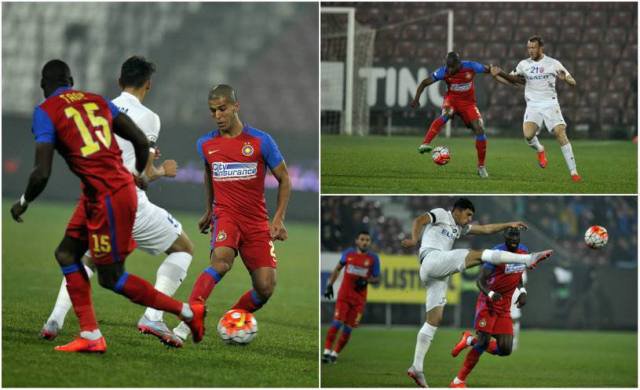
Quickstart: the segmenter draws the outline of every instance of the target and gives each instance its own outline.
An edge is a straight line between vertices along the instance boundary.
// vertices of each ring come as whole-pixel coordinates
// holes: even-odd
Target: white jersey
[[[119,108],[120,112],[122,112],[128,115],[133,121],[143,132],[151,143],[155,143],[159,135],[160,127],[160,120],[159,116],[145,106],[134,95],[122,91],[121,95],[111,101]],[[116,135],[117,142],[122,151],[122,158],[125,166],[131,173],[137,173],[135,167],[135,152],[132,143]]]
[[[555,87],[557,74],[561,69],[568,75],[570,74],[563,65],[557,60],[545,55],[541,59],[537,61],[532,60],[531,58],[525,59],[519,62],[515,70],[510,73],[513,75],[525,76],[525,99],[528,106],[535,106],[542,107],[558,105],[557,93]]]
[[[461,226],[456,223],[450,211],[441,208],[437,208],[430,211],[429,213],[432,219],[431,223],[426,226],[422,234],[421,245],[419,253],[421,258],[426,251],[434,249],[438,250],[447,251],[451,250],[455,241],[469,232],[471,225]]]

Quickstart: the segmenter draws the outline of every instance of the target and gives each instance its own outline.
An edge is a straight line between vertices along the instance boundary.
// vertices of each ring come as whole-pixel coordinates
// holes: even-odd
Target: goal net
[[[367,87],[366,78],[361,77],[361,72],[365,71],[372,66],[375,37],[375,30],[359,24],[355,20],[355,9],[347,7],[321,7],[321,132],[328,134],[336,134],[361,135],[369,133],[369,108],[367,102]]]

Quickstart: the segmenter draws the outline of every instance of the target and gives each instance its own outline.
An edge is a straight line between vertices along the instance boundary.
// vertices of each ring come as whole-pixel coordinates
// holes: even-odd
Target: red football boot
[[[532,255],[534,260],[528,267],[530,269],[534,269],[538,264],[540,262],[549,258],[550,258],[553,253],[553,250],[547,250],[539,252],[535,252],[530,255]]]
[[[206,307],[203,303],[191,303],[190,307],[193,313],[193,318],[189,321],[184,321],[189,327],[191,331],[194,343],[199,343],[203,339],[205,332],[205,324],[204,320],[206,316],[207,312]]]
[[[463,380],[461,383],[456,383],[453,381],[449,384],[449,388],[466,388],[466,384]]]
[[[105,338],[101,337],[96,340],[90,340],[80,337],[78,337],[67,344],[53,348],[57,351],[66,352],[81,352],[98,353],[102,353],[106,352],[106,347],[107,347]]]
[[[547,165],[547,159],[546,154],[544,149],[543,151],[539,152],[537,152],[537,156],[539,165],[541,168],[545,168]]]
[[[578,174],[575,174],[571,175],[571,177],[572,181],[577,182],[581,182],[582,180],[581,176]]]
[[[454,347],[451,352],[452,357],[457,357],[461,351],[468,347],[467,340],[468,337],[472,336],[470,332],[468,331],[464,331],[460,340]]]

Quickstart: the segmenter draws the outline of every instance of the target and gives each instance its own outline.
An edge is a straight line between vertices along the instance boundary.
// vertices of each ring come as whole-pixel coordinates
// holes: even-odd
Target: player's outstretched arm
[[[26,189],[24,193],[17,202],[12,205],[11,212],[13,219],[18,222],[23,222],[20,216],[27,210],[28,203],[36,199],[46,187],[51,173],[53,158],[55,148],[53,143],[42,143],[38,142],[36,146],[34,167],[30,175]]]
[[[481,267],[480,273],[477,281],[477,285],[480,291],[494,301],[498,301],[501,297],[500,293],[490,290],[488,283],[488,281],[494,271],[490,268]]]
[[[150,157],[147,162],[147,166],[145,168],[145,174],[147,177],[149,182],[156,180],[161,177],[175,177],[177,174],[178,165],[176,161],[171,159],[163,161],[159,166],[155,166],[153,162],[159,157],[159,152],[154,143],[150,142]]]
[[[417,245],[418,239],[424,228],[424,226],[432,222],[432,218],[430,214],[426,213],[417,217],[413,220],[412,227],[412,235],[411,239],[406,239],[402,240],[401,245],[406,248],[411,248]]]
[[[338,262],[336,266],[332,272],[325,288],[324,293],[325,298],[329,299],[333,299],[334,295],[333,286],[338,277],[340,272],[344,266],[341,262]]]
[[[284,225],[285,216],[291,191],[291,184],[287,168],[285,163],[283,160],[280,164],[271,170],[272,173],[279,183],[278,187],[277,202],[276,210],[270,227],[272,239],[285,241],[287,239],[288,235],[287,231]]]
[[[129,141],[133,144],[136,160],[136,170],[139,172],[144,172],[149,158],[149,143],[147,138],[145,135],[131,119],[130,117],[123,113],[121,113],[113,119],[113,123],[114,131],[116,134]]]
[[[499,67],[495,65],[489,65],[489,71],[493,78],[498,82],[506,85],[517,86],[525,84],[525,80],[520,76],[507,74],[506,72]]]
[[[210,165],[205,161],[204,179],[205,191],[205,211],[198,224],[199,229],[202,234],[207,234],[211,224],[212,212],[213,199],[212,174]]]
[[[414,99],[410,102],[410,106],[413,108],[418,108],[420,105],[419,100],[425,88],[432,84],[436,81],[430,76],[429,76],[421,82],[417,89]]]
[[[516,228],[522,230],[526,230],[527,226],[524,222],[518,221],[513,222],[499,223],[494,224],[476,225],[471,225],[469,233],[474,234],[485,235],[498,233],[511,227]]]

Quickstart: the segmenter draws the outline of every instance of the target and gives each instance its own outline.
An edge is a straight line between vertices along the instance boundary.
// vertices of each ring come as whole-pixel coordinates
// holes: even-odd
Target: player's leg
[[[478,332],[478,338],[476,343],[472,349],[468,352],[458,373],[451,383],[449,387],[466,387],[465,383],[466,379],[477,363],[481,355],[486,349],[489,343],[491,336],[490,334],[483,332]]]
[[[476,105],[467,105],[461,108],[459,113],[467,126],[473,131],[475,138],[475,144],[477,156],[478,175],[482,178],[488,178],[488,173],[485,166],[485,161],[487,146],[487,139],[485,134],[484,125],[481,115]]]
[[[477,250],[473,249],[468,251],[464,263],[464,268],[469,268],[479,265],[483,262],[487,262],[495,265],[511,263],[524,264],[531,268],[536,267],[538,263],[550,257],[554,251],[550,250],[547,250],[539,252],[533,252],[529,254],[518,254],[506,251],[494,250],[484,249],[486,250]]]
[[[523,133],[526,143],[537,152],[538,163],[541,168],[545,168],[547,164],[547,160],[545,150],[543,146],[540,142],[537,136],[543,123],[543,119],[539,110],[527,107],[523,124]]]
[[[439,133],[446,122],[453,118],[455,111],[450,105],[446,98],[442,108],[441,115],[434,120],[431,124],[423,140],[423,143],[419,146],[418,151],[421,153],[426,153],[430,152],[434,147],[430,145],[433,140]]]
[[[340,338],[339,338],[335,348],[331,353],[333,363],[337,360],[338,355],[347,344],[350,339],[353,329],[357,328],[362,317],[365,305],[363,301],[360,303],[353,303],[349,304],[349,308],[346,317]]]
[[[423,278],[421,273],[421,278],[425,283],[428,292],[426,300],[426,319],[417,336],[413,362],[407,373],[416,383],[418,386],[427,387],[426,381],[423,368],[424,364],[424,360],[438,327],[442,320],[444,308],[446,301],[446,294],[448,282],[448,277],[441,279],[428,278]]]
[[[581,181],[581,177],[578,173],[576,163],[571,144],[566,134],[566,124],[563,123],[555,125],[552,129],[554,134],[560,145],[560,148],[573,181],[577,182]]]
[[[50,340],[54,340],[62,329],[63,328],[65,319],[68,312],[73,307],[66,285],[66,279],[63,277],[53,310],[46,321],[41,330],[40,335],[43,339]],[[83,255],[82,260],[83,265],[88,278],[91,278],[94,272],[91,267],[94,267],[88,251]]]
[[[497,344],[495,351],[491,353],[501,356],[508,356],[512,353],[513,347],[513,334],[497,334],[494,336],[496,340]],[[511,325],[511,319],[507,322]]]
[[[338,333],[341,329],[343,325],[343,321],[339,319],[338,311],[341,310],[338,306],[340,304],[336,300],[336,314],[328,330],[326,335],[323,353],[322,362],[324,363],[328,363],[333,361],[332,357],[333,347]],[[341,302],[341,305],[344,306],[344,302]]]
[[[457,357],[460,352],[468,347],[476,345],[478,341],[477,337],[475,337],[468,331],[464,331],[461,338],[458,342],[453,348],[451,353],[453,357]],[[493,338],[491,338],[487,347],[486,352],[493,354],[498,354],[497,341]]]

